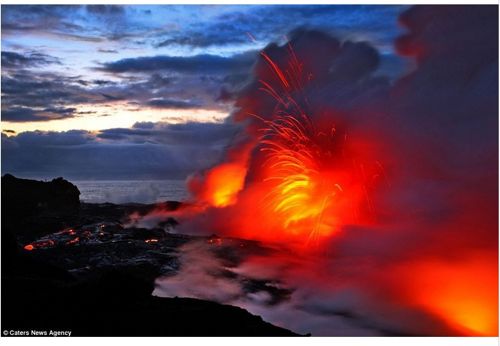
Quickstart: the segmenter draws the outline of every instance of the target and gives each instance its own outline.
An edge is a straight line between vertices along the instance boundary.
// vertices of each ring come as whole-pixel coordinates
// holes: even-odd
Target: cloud
[[[56,58],[42,53],[36,52],[32,52],[23,54],[14,52],[6,51],[2,51],[1,55],[2,63],[2,67],[5,69],[19,69],[35,67],[47,65],[52,64],[60,64],[60,60]]]
[[[253,60],[249,59],[246,65],[240,62],[227,66],[226,72],[222,61],[218,61],[214,68],[219,71],[188,71],[197,64],[189,59],[176,58],[175,62],[184,67],[179,71],[148,71],[134,77],[121,76],[121,83],[115,80],[101,79],[86,80],[81,76],[68,76],[61,73],[30,70],[15,68],[5,68],[2,73],[2,105],[4,120],[17,122],[30,121],[44,121],[74,116],[75,112],[69,112],[82,104],[95,104],[108,105],[118,101],[126,100],[129,104],[133,104],[137,107],[171,109],[206,109],[229,110],[231,100],[218,98],[222,87],[232,90],[236,90],[244,84]],[[239,68],[233,75],[232,68]],[[13,58],[9,56],[12,65],[14,63]],[[20,64],[18,59],[15,64]]]
[[[98,50],[99,52],[104,53],[117,54],[118,52],[117,50],[111,49],[105,49],[99,48]]]
[[[43,121],[61,119],[74,117],[76,114],[76,108],[49,108],[37,110],[31,108],[21,107],[14,107],[2,111],[2,117],[3,121],[20,122]]]
[[[120,40],[137,34],[135,26],[130,21],[126,14],[126,7],[114,5],[89,5],[85,6],[77,5],[4,5],[2,9],[2,32],[8,37],[20,34],[53,36],[63,40],[73,40],[91,43],[98,43],[106,41]]]
[[[2,72],[2,116],[3,120],[16,122],[31,121],[44,121],[65,118],[75,116],[76,104],[103,103],[108,100],[98,92],[91,89],[83,88],[78,79],[51,72],[37,72],[13,69],[7,69]]]
[[[206,30],[198,31],[182,32],[160,42],[155,45],[158,48],[172,46],[184,46],[200,48],[205,48],[213,46],[223,46],[249,44],[249,37],[239,28],[237,23],[232,23],[222,22],[220,23],[212,24]]]
[[[151,106],[156,108],[179,109],[201,108],[202,104],[198,102],[190,100],[187,101],[185,100],[166,99],[162,98],[153,98],[155,99],[150,99],[147,103],[148,106]]]
[[[176,45],[203,48],[214,46],[244,45],[250,42],[247,32],[256,37],[259,42],[265,42],[281,40],[293,27],[303,26],[309,28],[316,28],[328,32],[340,31],[345,36],[356,34],[358,36],[369,35],[383,42],[388,46],[397,33],[393,19],[406,7],[402,6],[334,6],[330,5],[316,6],[300,5],[292,6],[273,5],[269,6],[257,6],[235,7],[233,11],[228,11],[221,14],[213,20],[193,25],[183,32],[169,34],[169,37],[157,43],[157,47]]]
[[[202,123],[171,124],[159,123],[137,123],[132,128],[110,129],[95,133],[77,130],[64,132],[24,132],[17,135],[8,137],[2,134],[2,172],[28,177],[41,178],[49,178],[55,176],[63,176],[70,179],[167,179],[171,178],[180,179],[184,178],[193,171],[206,168],[218,160],[228,142],[239,129],[232,124]]]
[[[99,42],[103,39],[86,31],[84,26],[76,23],[80,15],[81,6],[73,5],[48,5],[44,6],[34,5],[4,5],[2,8],[2,31],[6,37],[11,37],[20,34],[40,34],[44,33],[56,36],[62,39],[76,40],[90,42]]]
[[[310,23],[311,18],[318,18],[310,25],[332,27],[330,17],[354,16],[368,25],[383,25],[375,31],[394,32],[389,27],[367,12],[374,11],[385,17],[393,17],[402,9],[397,7],[349,8],[329,6],[322,7],[321,11],[309,6],[229,7],[221,9],[209,8],[211,15],[200,22],[187,19],[200,17],[196,7],[173,6],[149,8],[138,6],[19,6],[5,5],[2,12],[2,28],[7,41],[19,34],[30,42],[39,38],[81,40],[95,44],[96,50],[106,56],[141,45],[189,47],[190,55],[154,55],[97,63],[94,73],[100,73],[103,77],[90,81],[81,70],[75,78],[63,75],[59,72],[48,73],[46,68],[56,64],[66,67],[66,52],[50,51],[58,57],[22,49],[23,53],[13,46],[13,51],[3,52],[2,59],[4,67],[12,66],[9,74],[2,73],[3,96],[2,107],[10,119],[18,122],[28,120],[42,121],[64,117],[60,112],[48,115],[42,110],[53,108],[73,108],[80,104],[107,104],[125,100],[132,104],[148,108],[182,109],[195,108],[229,111],[234,101],[234,96],[247,82],[257,54],[248,38],[247,33],[251,33],[258,37],[260,45],[269,40],[280,41],[293,27]],[[390,69],[391,75],[397,75],[404,67]],[[182,30],[178,30],[179,18],[185,19]],[[167,12],[177,14],[172,17],[163,18]],[[221,51],[213,47],[225,47],[228,51]],[[210,54],[204,53],[205,48],[211,48]],[[142,15],[146,12],[150,13],[146,20]],[[112,74],[109,80],[104,74]]]
[[[119,85],[111,85],[101,88],[101,92],[110,98],[117,97],[130,100],[146,107],[178,109],[198,108],[209,109],[229,110],[232,99],[219,97],[222,89],[233,92],[242,88],[246,83],[256,57],[256,52],[249,51],[244,53],[228,57],[224,57],[213,55],[199,55],[187,57],[156,56],[124,59],[102,64],[99,70],[116,75],[126,80],[133,76],[134,81],[128,81]]]
[[[86,5],[85,7],[87,11],[88,12],[97,15],[111,16],[122,15],[125,13],[125,9],[123,6],[115,5]]]
[[[102,71],[114,73],[121,73],[130,72],[134,73],[158,71],[166,71],[179,72],[187,74],[202,74],[225,73],[233,71],[247,71],[251,66],[255,58],[255,52],[249,52],[245,54],[240,54],[229,57],[205,54],[188,57],[158,56],[131,58],[127,58],[113,62],[105,63],[98,69]]]

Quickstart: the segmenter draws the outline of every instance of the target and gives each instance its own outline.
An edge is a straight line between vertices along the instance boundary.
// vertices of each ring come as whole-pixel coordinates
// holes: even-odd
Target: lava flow
[[[338,128],[334,122],[335,114],[327,114],[328,121],[314,121],[321,116],[311,112],[304,88],[312,79],[289,43],[286,68],[282,68],[266,52],[261,52],[261,62],[267,66],[267,75],[259,80],[262,99],[271,97],[274,107],[270,115],[241,109],[251,124],[252,148],[243,147],[239,155],[231,155],[228,161],[216,166],[206,173],[197,197],[213,207],[218,208],[232,207],[237,219],[231,233],[240,232],[244,237],[275,240],[285,237],[306,244],[337,232],[344,224],[365,222],[372,211],[369,194],[373,182],[380,174],[380,165],[359,164],[365,160],[345,131]],[[260,220],[260,232],[255,227],[255,220]]]
[[[298,306],[308,313],[317,310],[317,316],[337,316],[339,307],[348,312],[349,324],[370,325],[381,333],[387,332],[405,335],[498,335],[498,187],[497,146],[498,136],[497,79],[470,78],[490,74],[490,64],[498,60],[495,49],[478,55],[487,40],[479,41],[465,54],[457,54],[455,41],[449,48],[444,41],[437,45],[419,20],[438,16],[433,24],[446,23],[440,30],[447,33],[449,15],[458,17],[458,28],[470,25],[470,8],[438,9],[431,7],[408,11],[409,34],[403,41],[406,47],[424,47],[404,52],[416,60],[415,71],[391,83],[377,76],[380,55],[366,43],[341,42],[326,34],[314,31],[297,31],[286,45],[269,44],[256,61],[251,80],[238,94],[231,120],[243,125],[219,164],[205,172],[198,172],[187,182],[193,199],[175,213],[157,211],[148,218],[176,217],[176,233],[215,235],[208,242],[210,249],[216,249],[229,239],[255,239],[277,253],[254,254],[234,270],[261,279],[272,279],[294,289],[290,304],[293,310],[273,309],[268,316],[280,323],[293,315],[303,323],[303,315],[296,315]],[[193,272],[187,267],[182,288],[177,278],[172,283],[175,296],[184,288],[191,294]],[[499,20],[486,9],[478,9],[471,18],[488,18],[495,28]],[[480,28],[477,37],[490,35],[487,25]],[[232,304],[248,307],[249,298]],[[465,35],[463,48],[473,44]],[[219,277],[199,282],[221,282]],[[485,58],[483,67],[476,61]],[[260,305],[253,313],[264,311]],[[202,255],[202,263],[210,262]]]

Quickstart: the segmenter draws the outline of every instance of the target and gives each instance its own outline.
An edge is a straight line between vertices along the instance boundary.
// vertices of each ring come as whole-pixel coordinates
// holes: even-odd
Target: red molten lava
[[[70,245],[77,244],[80,240],[80,238],[79,237],[75,237],[75,238],[70,240],[66,242],[66,245]]]
[[[334,114],[316,114],[309,112],[307,99],[303,92],[303,86],[312,79],[304,71],[303,66],[289,45],[289,57],[285,70],[264,52],[260,53],[270,73],[267,79],[259,79],[262,98],[271,97],[275,104],[272,113],[260,114],[248,111],[245,116],[252,124],[254,146],[250,156],[243,148],[239,158],[235,149],[231,160],[215,167],[205,174],[204,185],[196,197],[216,208],[231,207],[232,219],[225,221],[231,232],[250,238],[276,239],[286,237],[306,243],[331,235],[340,229],[343,224],[364,222],[371,208],[369,190],[375,177],[380,176],[381,165],[358,149],[367,145],[348,137],[346,131],[336,129]]]
[[[236,163],[225,163],[213,168],[208,174],[206,178],[207,180],[207,186],[205,198],[212,205],[216,207],[224,207],[235,203],[237,194],[243,187],[244,180],[246,172],[246,168]]]
[[[55,242],[53,240],[49,239],[47,240],[42,240],[31,243],[24,246],[24,250],[28,251],[32,251],[36,249],[40,249],[53,247],[55,244]]]

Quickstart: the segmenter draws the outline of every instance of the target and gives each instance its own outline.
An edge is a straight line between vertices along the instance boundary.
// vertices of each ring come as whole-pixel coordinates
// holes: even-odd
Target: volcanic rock
[[[178,209],[180,202],[168,202],[150,205],[136,204],[85,204],[78,201],[79,190],[74,185],[61,178],[48,182],[38,182],[5,175],[2,179],[2,330],[71,330],[74,336],[293,336],[293,332],[272,325],[240,308],[191,298],[162,298],[152,296],[155,279],[161,275],[174,275],[179,271],[178,248],[191,241],[206,241],[227,265],[234,265],[241,260],[237,253],[261,251],[257,243],[240,240],[188,236],[169,232],[178,222],[170,217],[156,228],[148,229],[127,226],[130,214],[144,215],[159,208],[166,211]],[[253,292],[265,286],[251,283],[245,288]],[[236,246],[241,247],[242,251],[234,252]]]

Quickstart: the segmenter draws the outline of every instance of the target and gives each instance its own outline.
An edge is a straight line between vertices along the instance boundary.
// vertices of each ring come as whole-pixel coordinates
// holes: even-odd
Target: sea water
[[[88,203],[103,203],[107,202],[112,203],[153,203],[171,200],[182,201],[186,199],[189,195],[184,180],[149,180],[147,181],[72,181],[78,188],[80,192],[80,201]]]

